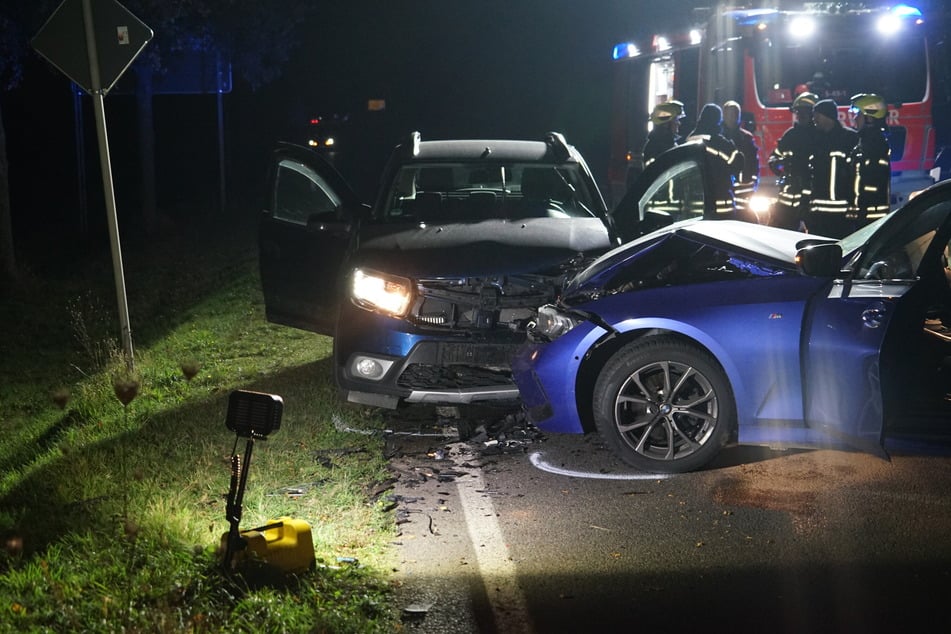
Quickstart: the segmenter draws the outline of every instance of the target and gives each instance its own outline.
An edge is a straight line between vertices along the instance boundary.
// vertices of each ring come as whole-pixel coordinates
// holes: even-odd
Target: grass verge
[[[121,355],[113,273],[109,255],[69,262],[34,261],[28,283],[0,304],[3,352],[0,356],[0,632],[389,632],[396,626],[385,573],[386,547],[394,523],[376,496],[387,476],[380,436],[340,432],[335,421],[349,427],[380,428],[383,423],[371,412],[341,403],[336,397],[330,367],[330,339],[265,322],[253,230],[229,221],[147,245],[125,246],[124,267],[135,353],[134,368]],[[263,580],[223,573],[217,549],[228,524],[225,513],[232,453],[244,454],[244,447],[224,425],[229,394],[236,388],[275,393],[284,399],[281,429],[255,444],[243,501],[243,530],[285,515],[310,523],[318,565],[306,573]]]

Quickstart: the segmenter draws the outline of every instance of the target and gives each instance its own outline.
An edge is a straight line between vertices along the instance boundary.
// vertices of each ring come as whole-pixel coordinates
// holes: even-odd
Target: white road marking
[[[532,465],[541,470],[558,475],[562,475],[577,478],[611,480],[658,480],[670,478],[670,474],[654,474],[648,473],[626,474],[614,474],[596,473],[565,469],[551,465],[543,460],[541,452],[534,452],[529,456]]]
[[[512,560],[499,525],[497,513],[490,497],[485,494],[486,485],[480,472],[474,471],[471,477],[457,480],[457,488],[468,531],[488,600],[492,610],[497,632],[501,634],[522,634],[534,631],[525,598],[517,582],[516,567]]]

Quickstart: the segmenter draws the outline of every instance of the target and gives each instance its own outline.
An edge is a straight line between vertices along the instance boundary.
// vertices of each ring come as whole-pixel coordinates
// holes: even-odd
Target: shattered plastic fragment
[[[416,602],[408,605],[404,607],[403,611],[408,614],[427,614],[432,607],[433,603],[420,603]]]

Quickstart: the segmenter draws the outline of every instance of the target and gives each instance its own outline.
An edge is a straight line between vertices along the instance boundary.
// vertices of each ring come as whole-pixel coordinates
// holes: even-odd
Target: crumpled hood
[[[612,247],[605,224],[598,218],[545,219],[491,220],[469,223],[430,225],[366,225],[361,230],[361,241],[354,255],[353,264],[389,273],[417,278],[428,277],[475,276],[528,273],[543,273],[557,270],[559,265],[580,253],[594,256]]]

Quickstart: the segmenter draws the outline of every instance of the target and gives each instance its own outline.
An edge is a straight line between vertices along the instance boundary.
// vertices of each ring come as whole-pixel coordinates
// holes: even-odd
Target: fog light
[[[359,378],[376,381],[382,379],[394,362],[390,360],[380,359],[364,356],[358,356],[353,358],[351,365],[352,373]]]

